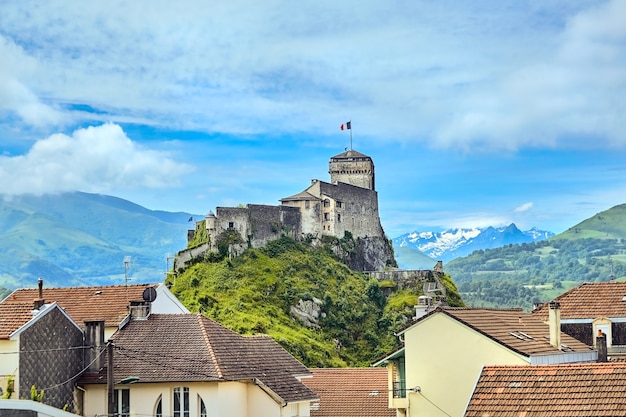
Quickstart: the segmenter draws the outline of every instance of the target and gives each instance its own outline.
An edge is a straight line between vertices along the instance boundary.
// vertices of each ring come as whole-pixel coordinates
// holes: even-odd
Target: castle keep
[[[191,248],[180,252],[176,258],[175,268],[182,266],[192,259],[210,251],[217,251],[218,237],[226,232],[230,233],[237,232],[244,243],[230,246],[234,256],[249,247],[256,248],[264,246],[269,242],[285,235],[297,240],[307,239],[314,241],[324,236],[330,236],[342,239],[348,232],[355,239],[362,242],[366,253],[368,246],[372,252],[364,262],[357,262],[356,269],[364,270],[381,269],[386,265],[395,264],[392,251],[383,248],[390,247],[380,222],[378,207],[378,195],[375,189],[374,161],[368,156],[353,150],[348,150],[331,158],[329,164],[330,183],[314,179],[309,186],[300,193],[281,199],[278,206],[248,204],[246,207],[217,207],[215,213],[210,212],[204,220],[196,223],[196,230],[190,232],[188,238],[192,239],[204,226],[210,237],[209,243],[196,248]]]

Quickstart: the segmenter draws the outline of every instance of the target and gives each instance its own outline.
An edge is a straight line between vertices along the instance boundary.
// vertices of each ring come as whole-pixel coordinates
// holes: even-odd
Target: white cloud
[[[483,146],[513,149],[529,146],[538,147],[561,147],[568,148],[587,147],[626,146],[626,137],[620,124],[626,97],[626,73],[622,70],[626,64],[626,27],[623,23],[623,18],[626,14],[626,2],[613,0],[583,11],[571,18],[563,31],[552,40],[547,38],[546,43],[557,41],[552,50],[546,50],[543,57],[539,56],[521,63],[517,69],[506,72],[501,78],[496,78],[482,91],[473,91],[455,106],[458,113],[449,125],[440,130],[439,139],[449,147],[464,141],[468,146]]]
[[[31,91],[27,85],[29,79],[35,70],[36,64],[35,60],[27,55],[19,46],[0,35],[0,118],[3,112],[13,113],[17,115],[28,124],[36,127],[59,124],[63,118],[62,114],[55,108],[42,102],[37,96],[35,92]]]
[[[191,171],[191,167],[175,161],[166,153],[143,148],[128,138],[119,125],[112,124],[103,125],[76,130],[70,137],[64,134],[55,134],[34,144],[27,154],[20,156],[0,156],[0,194],[13,195],[27,193],[40,194],[79,190],[89,192],[106,192],[112,190],[128,190],[144,188],[157,188],[175,185],[181,176]]]
[[[59,122],[60,112],[65,108],[64,120],[99,119],[103,116],[74,111],[72,105],[87,105],[106,113],[107,121],[132,121],[173,128],[232,133],[258,133],[335,132],[337,123],[351,118],[359,131],[375,137],[402,140],[424,140],[441,147],[516,149],[523,146],[557,146],[567,139],[595,135],[595,146],[624,144],[618,111],[623,108],[626,95],[623,71],[624,63],[623,2],[567,1],[536,5],[497,2],[406,2],[398,4],[320,1],[305,4],[278,0],[256,2],[243,0],[224,3],[191,1],[142,3],[117,1],[90,3],[68,0],[60,3],[43,1],[4,4],[0,22],[7,45],[19,45],[19,60],[5,61],[11,77],[0,77],[0,90],[12,94],[4,104],[28,124]],[[30,75],[19,74],[22,61],[30,61]]]
[[[533,206],[533,202],[528,202],[519,206],[514,209],[514,212],[519,213],[526,212],[530,210]]]

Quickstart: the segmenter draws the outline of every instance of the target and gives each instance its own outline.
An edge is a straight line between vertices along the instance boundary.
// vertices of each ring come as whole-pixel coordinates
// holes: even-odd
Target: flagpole
[[[353,150],[352,141],[352,133],[351,120],[350,123],[350,148],[351,152]]]

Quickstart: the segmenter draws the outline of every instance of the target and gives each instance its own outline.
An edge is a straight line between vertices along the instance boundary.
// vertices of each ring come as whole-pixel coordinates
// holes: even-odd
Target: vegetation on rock
[[[212,256],[190,267],[180,274],[169,277],[167,283],[180,300],[192,311],[201,313],[242,334],[268,334],[308,367],[366,366],[372,361],[396,347],[397,340],[393,333],[405,324],[413,315],[418,296],[422,294],[420,285],[408,290],[394,290],[388,281],[381,283],[365,274],[353,271],[336,259],[331,248],[324,246],[316,248],[284,237],[260,249],[248,249],[241,256],[231,259]],[[320,309],[311,312],[314,323],[306,325],[293,314],[293,309],[311,300]],[[448,289],[449,301],[453,306],[462,304],[453,282],[448,278],[443,282]]]

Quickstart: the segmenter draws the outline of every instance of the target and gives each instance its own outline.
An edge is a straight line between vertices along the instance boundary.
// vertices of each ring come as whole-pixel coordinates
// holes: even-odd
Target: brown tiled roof
[[[114,355],[114,376],[116,380],[129,376],[138,376],[141,382],[171,382],[259,380],[286,402],[314,399],[316,395],[296,379],[297,376],[308,376],[311,372],[268,336],[244,337],[199,314],[151,314],[147,320],[135,320],[130,322],[111,338],[115,346]],[[82,383],[106,383],[106,368],[102,368],[98,375],[87,375],[82,379]]]
[[[30,304],[21,303],[13,304],[0,304],[0,339],[8,339],[10,335],[33,318],[33,304],[31,300]]]
[[[602,282],[598,283],[585,283],[573,288],[554,299],[560,303],[560,311],[561,319],[594,319],[599,317],[616,318],[622,318],[626,317],[626,282]],[[547,321],[549,308],[547,304],[536,309],[531,313]]]
[[[86,320],[105,320],[105,326],[117,326],[128,314],[128,301],[141,301],[144,290],[148,287],[154,287],[156,284],[139,284],[140,285],[97,286],[54,288],[43,288],[43,298],[46,303],[57,302],[79,326],[83,326]],[[38,289],[18,289],[1,301],[0,306],[13,306],[20,305],[33,309],[33,301],[38,298]],[[12,317],[11,322],[18,323]],[[26,323],[22,322],[18,327]],[[4,318],[4,313],[0,317]]]
[[[593,363],[534,366],[488,366],[483,369],[465,413],[465,417],[592,417],[626,416],[626,362],[615,363]]]
[[[317,404],[312,404],[311,417],[396,417],[395,409],[388,409],[388,392],[387,369],[383,368],[327,368],[325,369],[311,369],[314,378],[303,379],[303,383],[317,393],[320,399]]]
[[[514,351],[526,356],[555,353],[560,351],[549,344],[549,326],[534,316],[519,309],[501,309],[439,307],[412,323],[410,327],[434,314],[441,313],[449,316]],[[578,352],[589,351],[590,347],[561,331],[561,343],[565,350]]]

